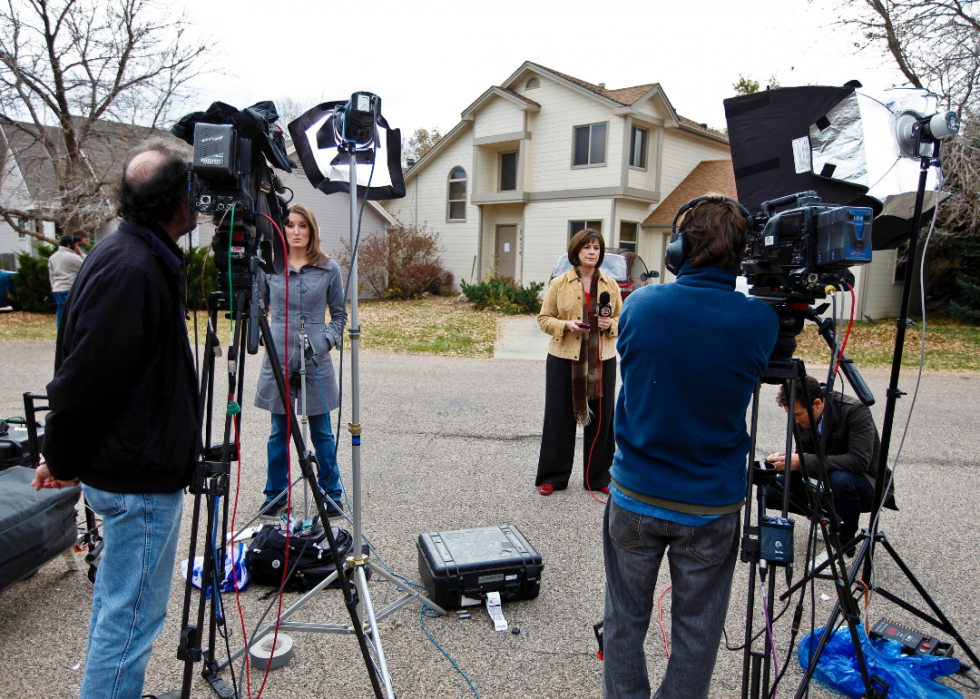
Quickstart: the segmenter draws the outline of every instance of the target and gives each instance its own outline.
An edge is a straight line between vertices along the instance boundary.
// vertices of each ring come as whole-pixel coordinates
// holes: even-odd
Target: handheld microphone
[[[610,293],[606,291],[600,292],[597,308],[597,316],[602,317],[611,317]]]

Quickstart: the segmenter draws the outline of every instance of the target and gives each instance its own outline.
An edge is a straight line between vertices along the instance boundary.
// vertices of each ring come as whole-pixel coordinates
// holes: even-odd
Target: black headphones
[[[671,228],[671,236],[665,252],[665,266],[672,274],[677,275],[690,253],[690,244],[683,231],[677,232],[676,227],[677,221],[682,215],[702,202],[723,200],[734,204],[751,225],[752,219],[747,209],[734,199],[715,195],[709,195],[696,198],[683,205],[678,211],[673,220]]]

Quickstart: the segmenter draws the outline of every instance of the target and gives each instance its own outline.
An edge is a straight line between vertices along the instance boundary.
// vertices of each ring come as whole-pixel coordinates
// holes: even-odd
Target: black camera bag
[[[292,573],[284,588],[286,592],[309,591],[334,572],[335,568],[323,526],[310,531],[290,535],[289,544],[288,574]],[[286,559],[286,537],[276,524],[265,524],[253,539],[246,554],[246,565],[253,583],[279,588],[283,580],[283,569]],[[340,555],[345,558],[352,548],[353,538],[346,530],[334,528],[334,535]],[[339,588],[339,581],[335,580],[328,587]]]

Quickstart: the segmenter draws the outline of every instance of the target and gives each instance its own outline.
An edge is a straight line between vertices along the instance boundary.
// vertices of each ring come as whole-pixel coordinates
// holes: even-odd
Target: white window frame
[[[633,124],[631,128],[630,139],[629,167],[636,170],[645,171],[647,170],[648,155],[650,139],[650,129]],[[641,153],[643,165],[635,165],[633,162],[636,154],[635,145],[635,139],[637,132],[643,132],[643,141]]]
[[[455,166],[451,168],[447,182],[447,206],[446,217],[447,223],[452,222],[466,222],[466,198],[468,183],[468,178],[464,166]],[[464,184],[463,199],[451,199],[452,184],[460,182]],[[463,202],[463,218],[451,218],[452,204]],[[453,178],[453,173],[457,170],[463,170],[464,178]]]
[[[576,125],[573,128],[571,143],[571,158],[570,160],[572,169],[582,169],[598,167],[605,167],[608,162],[608,152],[610,125],[608,121]],[[597,163],[588,162],[585,164],[576,165],[575,160],[576,140],[576,136],[578,129],[585,128],[589,128],[589,144],[587,150],[589,159],[591,159],[593,131],[593,127],[600,125],[605,126],[605,137],[603,147],[603,153],[604,161]]]

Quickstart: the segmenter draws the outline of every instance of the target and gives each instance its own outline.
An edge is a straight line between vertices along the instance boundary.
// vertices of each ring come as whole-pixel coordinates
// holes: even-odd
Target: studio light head
[[[342,125],[340,131],[343,141],[351,147],[363,149],[372,146],[375,136],[375,126],[376,118],[380,114],[381,100],[379,96],[366,92],[359,92],[353,94],[349,102],[337,109],[341,111]]]
[[[871,90],[855,82],[841,87],[805,87],[783,88],[725,100],[734,172],[739,201],[751,211],[760,210],[762,203],[799,192],[814,191],[824,202],[871,208],[875,215],[872,248],[877,250],[896,247],[908,238],[918,184],[920,156],[932,154],[931,144],[956,133],[959,124],[955,114],[938,112],[938,98],[922,89]],[[936,192],[936,172],[930,172],[927,184],[926,213],[947,195]]]
[[[326,194],[350,191],[350,154],[354,154],[357,168],[356,197],[374,200],[398,199],[405,196],[405,185],[401,168],[401,138],[399,129],[391,129],[381,113],[381,97],[368,92],[355,92],[349,101],[329,102],[316,106],[289,124],[288,128],[304,171],[313,186]]]
[[[895,137],[902,155],[907,158],[927,157],[931,154],[933,143],[957,134],[960,128],[960,120],[957,114],[952,111],[925,116],[911,110],[907,110],[897,115],[895,121]]]

